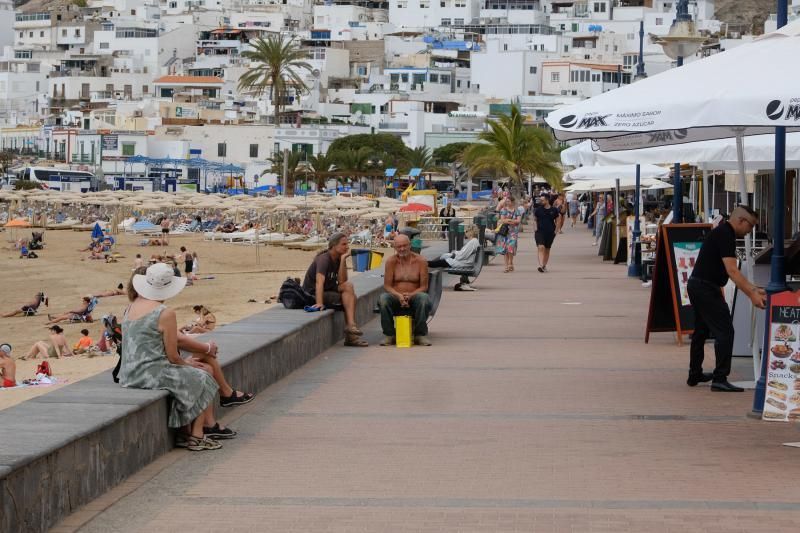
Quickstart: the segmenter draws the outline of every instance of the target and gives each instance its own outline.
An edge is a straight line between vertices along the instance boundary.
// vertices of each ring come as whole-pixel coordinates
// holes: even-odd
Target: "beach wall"
[[[110,489],[173,448],[173,433],[167,429],[167,394],[162,391],[125,389],[114,383],[108,371],[0,411],[0,532],[44,532],[63,518]],[[236,322],[218,327],[211,336],[219,345],[219,358],[229,382],[239,390],[260,391],[309,361],[343,338],[344,314],[330,311],[307,313],[276,306]],[[383,282],[382,268],[351,277],[358,295],[357,320],[360,325],[372,319]]]

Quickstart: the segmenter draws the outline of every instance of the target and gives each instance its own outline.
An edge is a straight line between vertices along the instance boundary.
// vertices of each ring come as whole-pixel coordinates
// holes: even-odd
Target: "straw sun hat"
[[[186,278],[175,276],[171,267],[163,263],[157,263],[148,267],[144,275],[134,275],[132,282],[133,286],[139,295],[147,299],[157,301],[164,301],[178,294],[185,286],[186,282]]]

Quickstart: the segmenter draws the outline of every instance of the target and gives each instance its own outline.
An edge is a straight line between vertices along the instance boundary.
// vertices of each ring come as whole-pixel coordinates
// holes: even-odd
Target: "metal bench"
[[[461,276],[461,283],[466,283],[470,284],[475,281],[481,272],[484,261],[484,248],[479,246],[476,250],[472,265],[467,268],[452,268],[445,270],[448,274]]]

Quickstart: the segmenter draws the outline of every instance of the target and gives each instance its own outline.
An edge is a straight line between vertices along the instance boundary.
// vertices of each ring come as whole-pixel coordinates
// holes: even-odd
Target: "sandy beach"
[[[117,264],[87,259],[89,252],[77,252],[90,242],[90,232],[60,231],[49,230],[45,233],[45,249],[39,253],[39,259],[19,259],[10,241],[10,232],[0,232],[1,247],[0,252],[0,313],[9,312],[32,300],[37,292],[44,291],[49,297],[49,309],[42,305],[37,316],[0,319],[0,342],[8,342],[13,346],[15,359],[25,355],[34,342],[48,339],[47,313],[62,313],[79,306],[82,295],[112,290],[129,279],[136,253],[141,253],[145,261],[154,253],[177,254],[181,245],[199,254],[200,277],[211,276],[215,279],[201,279],[170,301],[169,305],[177,311],[179,326],[193,320],[192,305],[203,304],[215,313],[219,325],[226,324],[269,307],[264,301],[276,293],[286,276],[302,276],[315,253],[276,246],[260,247],[258,263],[255,247],[251,246],[204,241],[201,234],[189,234],[172,237],[168,247],[142,247],[137,244],[142,237],[119,233],[116,251],[124,256]],[[110,368],[116,364],[117,355],[92,357],[79,356],[49,360],[58,385],[8,389],[0,388],[0,410]],[[92,324],[61,323],[70,346],[77,342],[82,328],[88,328],[92,338],[96,343],[102,330],[101,316],[111,313],[120,318],[128,302],[125,296],[100,298]],[[32,377],[39,360],[17,361],[17,382]]]

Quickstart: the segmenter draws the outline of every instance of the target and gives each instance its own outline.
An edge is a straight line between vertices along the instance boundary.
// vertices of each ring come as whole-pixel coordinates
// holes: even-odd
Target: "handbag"
[[[509,232],[509,226],[507,223],[503,223],[497,231],[496,234],[503,237],[507,237]]]

